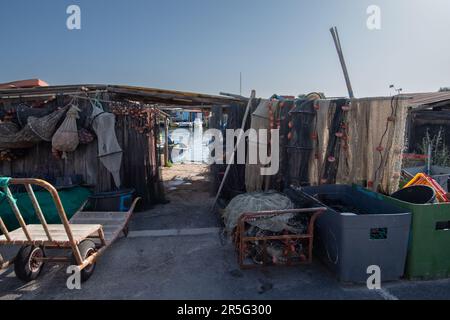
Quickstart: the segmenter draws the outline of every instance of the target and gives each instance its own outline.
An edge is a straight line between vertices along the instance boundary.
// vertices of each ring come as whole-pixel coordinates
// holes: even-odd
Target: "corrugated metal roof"
[[[403,94],[400,96],[406,97],[410,99],[408,102],[411,106],[428,105],[446,101],[450,101],[450,92],[434,92],[432,93],[423,93],[407,94]]]

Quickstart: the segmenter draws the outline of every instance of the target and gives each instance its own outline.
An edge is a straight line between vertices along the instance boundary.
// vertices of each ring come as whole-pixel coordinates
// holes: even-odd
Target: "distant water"
[[[200,163],[207,163],[209,158],[210,151],[208,145],[211,137],[203,136],[204,131],[203,127],[194,127],[192,128],[178,128],[169,130],[169,137],[173,140],[176,145],[172,153],[172,161],[175,163],[189,162]]]

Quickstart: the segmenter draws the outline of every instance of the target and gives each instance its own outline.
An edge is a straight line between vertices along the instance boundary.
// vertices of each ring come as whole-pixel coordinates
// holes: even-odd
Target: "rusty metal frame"
[[[261,241],[262,243],[264,259],[263,260],[264,266],[265,264],[267,253],[267,241],[275,240],[286,241],[286,245],[290,245],[289,241],[301,241],[307,243],[307,252],[308,254],[305,261],[294,263],[287,259],[288,263],[282,265],[293,265],[308,264],[312,263],[312,256],[314,233],[314,227],[316,219],[328,208],[322,207],[318,207],[316,208],[295,209],[283,210],[262,211],[256,212],[247,212],[242,214],[238,221],[237,229],[235,233],[235,242],[238,253],[238,262],[241,269],[246,269],[261,266],[257,264],[245,264],[247,244],[249,242]],[[299,235],[290,234],[271,236],[252,237],[246,236],[247,226],[249,221],[253,221],[259,218],[267,218],[279,215],[288,214],[286,213],[305,214],[311,214],[306,234],[297,234]]]

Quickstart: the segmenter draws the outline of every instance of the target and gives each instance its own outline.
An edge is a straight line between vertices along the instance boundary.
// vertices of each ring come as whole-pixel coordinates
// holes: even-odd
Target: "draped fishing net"
[[[290,129],[288,135],[288,141],[286,146],[287,164],[288,168],[287,175],[287,179],[288,183],[300,186],[303,185],[308,184],[308,177],[310,157],[313,147],[313,142],[312,135],[315,118],[314,101],[310,100],[297,100],[293,109],[289,113],[289,122],[288,126]]]
[[[97,136],[98,142],[98,155],[100,160],[107,170],[112,174],[116,186],[118,189],[121,185],[120,171],[123,153],[123,152],[117,140],[115,129],[115,115],[111,113],[106,112],[98,106],[93,106],[92,116],[91,114],[92,127]]]
[[[261,142],[258,137],[249,137],[248,142],[249,151],[247,155],[247,162],[245,170],[245,179],[246,191],[249,192],[261,191],[266,188],[264,186],[265,176],[261,176],[261,169],[263,166],[259,164],[250,164],[249,159],[250,156],[258,158],[258,153],[260,148],[267,150],[267,142]],[[268,130],[270,125],[269,122],[269,107],[270,101],[264,99],[258,106],[252,115],[251,120],[251,129],[255,129],[258,134],[260,129],[264,129]],[[256,150],[256,155],[254,154],[250,155],[250,152],[255,152]],[[256,138],[256,141],[253,139]]]
[[[400,178],[407,112],[406,101],[394,97],[390,99],[352,99],[349,103],[349,110],[343,113],[336,101],[328,101],[322,100],[318,101],[318,105],[316,125],[317,141],[314,145],[309,174],[311,184],[316,185],[328,182],[334,182],[338,184],[350,184],[355,183],[364,185],[374,190],[391,194],[397,190]],[[337,133],[342,135],[338,144]]]

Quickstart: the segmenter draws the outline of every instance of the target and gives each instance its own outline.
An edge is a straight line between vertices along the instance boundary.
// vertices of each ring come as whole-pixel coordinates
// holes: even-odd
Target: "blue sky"
[[[239,72],[243,73],[243,93],[247,95],[254,88],[259,96],[265,97],[274,93],[294,95],[314,91],[324,92],[328,96],[346,96],[346,88],[333,42],[328,29],[334,25],[338,27],[356,97],[388,95],[392,92],[388,87],[392,83],[408,92],[435,91],[444,86],[450,86],[450,0],[317,0],[313,1],[289,0],[168,0],[161,1],[143,0],[39,0],[1,0],[0,8],[0,83],[17,79],[40,78],[52,84],[96,83],[137,85],[217,94],[221,91],[239,93]],[[66,9],[72,3],[81,7],[82,30],[69,31],[66,27]],[[371,31],[366,27],[367,7],[374,4],[381,8],[381,30]]]

